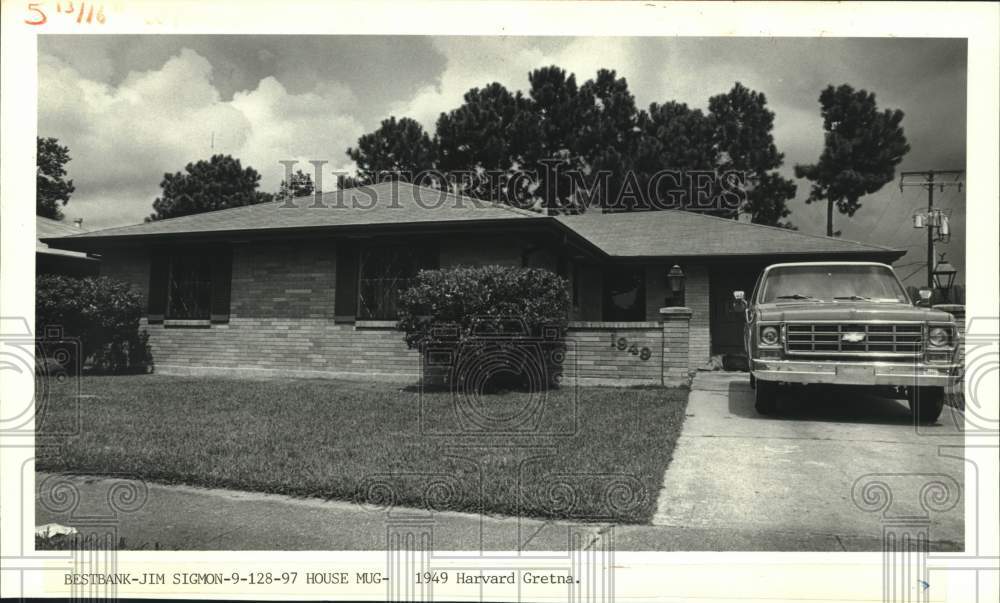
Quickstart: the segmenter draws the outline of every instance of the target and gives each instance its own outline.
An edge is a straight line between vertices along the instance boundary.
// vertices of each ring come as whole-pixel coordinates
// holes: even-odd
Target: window
[[[606,271],[604,279],[604,290],[603,321],[632,322],[645,320],[645,285],[644,270],[640,267],[635,268],[622,266]]]
[[[203,254],[184,254],[170,258],[167,294],[167,304],[166,319],[209,319],[211,315],[211,265],[210,256]]]
[[[225,323],[229,321],[232,268],[232,249],[227,245],[220,244],[194,248],[153,248],[150,253],[150,263],[147,318],[149,324],[160,324],[166,320],[209,320],[213,323]]]
[[[824,301],[864,299],[868,300],[907,303],[909,298],[890,268],[878,265],[827,264],[777,267],[768,273],[761,296],[762,303],[784,300],[808,299]]]
[[[359,262],[358,317],[362,320],[396,320],[398,316],[398,302],[400,293],[408,287],[419,270],[437,267],[436,254],[426,248],[398,245],[370,247],[361,250]]]

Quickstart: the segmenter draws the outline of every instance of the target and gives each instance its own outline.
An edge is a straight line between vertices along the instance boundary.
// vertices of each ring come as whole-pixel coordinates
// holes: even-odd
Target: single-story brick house
[[[148,301],[147,325],[157,372],[208,374],[263,374],[411,379],[420,374],[420,354],[406,347],[394,321],[397,288],[420,268],[491,264],[547,267],[569,279],[573,302],[566,376],[583,383],[662,383],[705,364],[713,354],[740,354],[743,316],[729,310],[732,290],[750,290],[761,269],[776,261],[843,260],[896,261],[905,251],[679,211],[551,216],[398,182],[325,193],[319,203],[312,197],[247,206],[136,225],[43,239],[51,247],[101,255],[103,274],[127,281]],[[673,293],[666,274],[676,264],[685,274],[683,300]]]

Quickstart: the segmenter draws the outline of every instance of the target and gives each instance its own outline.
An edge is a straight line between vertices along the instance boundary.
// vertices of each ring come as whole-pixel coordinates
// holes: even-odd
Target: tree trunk
[[[833,199],[828,199],[827,214],[827,237],[833,237]]]

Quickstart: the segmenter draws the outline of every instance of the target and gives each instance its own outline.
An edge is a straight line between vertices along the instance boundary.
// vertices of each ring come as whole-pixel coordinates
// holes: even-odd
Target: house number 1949
[[[652,354],[649,347],[645,347],[639,348],[636,343],[631,343],[624,337],[618,337],[614,334],[611,335],[611,347],[623,352],[627,352],[633,355],[637,355],[643,361],[649,360]]]

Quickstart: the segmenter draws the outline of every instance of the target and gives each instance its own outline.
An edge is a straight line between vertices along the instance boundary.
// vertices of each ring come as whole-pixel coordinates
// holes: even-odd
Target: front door
[[[763,267],[755,265],[737,265],[715,268],[710,272],[710,304],[711,308],[710,323],[712,354],[745,356],[743,340],[745,323],[745,313],[741,310],[735,311],[732,303],[733,299],[732,292],[736,290],[744,290],[748,299]]]

